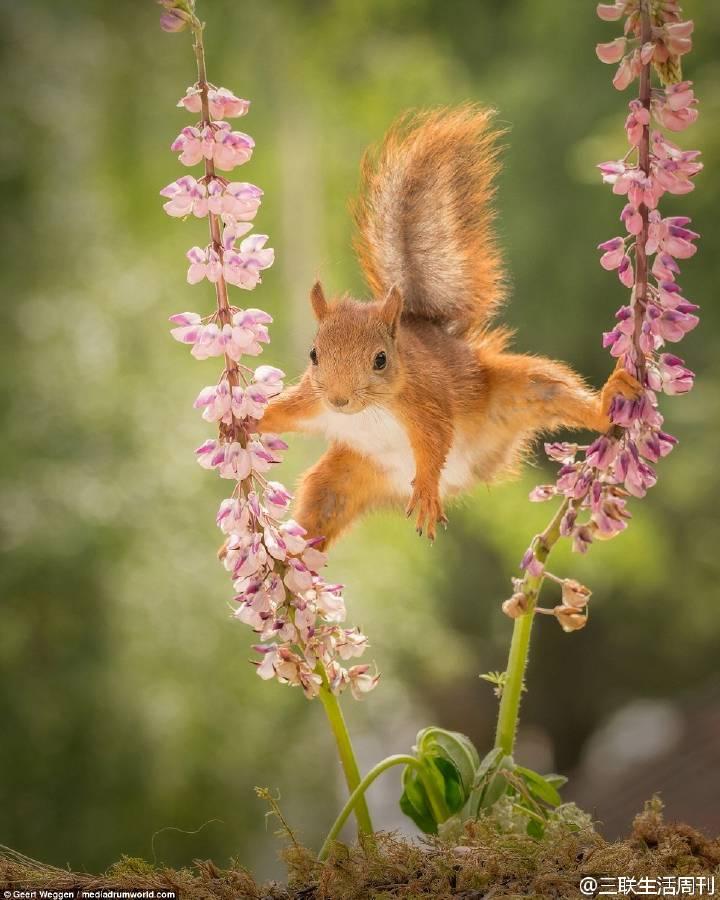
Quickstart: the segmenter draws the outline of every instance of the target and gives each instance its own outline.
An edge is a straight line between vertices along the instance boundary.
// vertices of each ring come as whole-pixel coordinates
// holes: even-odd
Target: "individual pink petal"
[[[227,446],[224,462],[220,467],[219,472],[220,476],[224,478],[234,479],[240,481],[248,477],[251,470],[251,464],[250,455],[246,449],[241,446],[238,442],[233,442]]]
[[[697,247],[684,238],[669,235],[663,242],[663,249],[672,256],[678,259],[686,259],[691,257],[697,252]]]
[[[694,30],[694,20],[687,20],[685,21],[669,23],[664,26],[664,29],[667,34],[673,37],[690,37]]]
[[[612,4],[597,4],[596,11],[599,18],[605,21],[615,21],[620,19],[624,11],[624,3],[616,3]]]
[[[194,408],[203,408],[213,402],[215,398],[217,390],[217,385],[212,385],[204,387],[201,391],[193,404]]]
[[[202,332],[202,326],[190,325],[176,328],[171,330],[171,334],[174,339],[182,343],[194,344]]]
[[[184,108],[193,113],[199,113],[201,110],[201,94],[200,89],[196,86],[192,86],[187,88],[185,96],[178,101],[177,107]]]
[[[277,395],[282,391],[285,374],[282,370],[268,365],[263,365],[256,368],[254,374],[254,382],[258,388],[260,388],[265,397],[270,398]]]
[[[213,117],[221,119],[242,116],[246,114],[249,108],[249,101],[238,98],[229,90],[223,87],[208,90],[208,100],[210,112]]]
[[[302,556],[302,561],[312,572],[316,573],[320,571],[323,567],[327,565],[327,554],[320,551],[313,547],[307,547]]]
[[[619,66],[613,79],[613,86],[618,90],[625,90],[637,75],[636,52],[625,56]]]
[[[204,327],[197,341],[192,348],[191,353],[195,358],[200,360],[221,355],[224,351],[225,343],[224,336],[216,323],[210,323]]]
[[[220,278],[222,274],[222,265],[218,253],[212,247],[208,251],[207,276],[208,280],[212,283],[216,283]]]
[[[654,42],[650,41],[642,45],[640,52],[640,61],[642,65],[647,65],[652,60],[654,51],[656,46]]]
[[[170,322],[180,325],[195,325],[201,323],[201,318],[199,314],[192,312],[185,312],[176,314],[169,317]]]
[[[610,64],[615,63],[620,61],[625,53],[626,41],[625,37],[619,37],[610,42],[597,44],[596,49],[596,53],[598,57],[603,63]]]
[[[202,159],[202,146],[200,138],[200,133],[197,128],[186,126],[171,145],[171,150],[180,152],[179,160],[185,165],[189,166],[194,165]]]
[[[249,308],[243,311],[239,311],[234,318],[241,317],[242,324],[252,326],[272,324],[273,320],[272,316],[263,310],[253,308]],[[240,325],[240,319],[235,323]]]
[[[617,268],[620,264],[625,255],[625,248],[623,239],[618,237],[610,240],[600,245],[598,249],[602,249],[606,251],[600,258],[600,263],[603,268],[609,271]]]
[[[290,519],[280,527],[281,532],[285,543],[290,553],[297,554],[302,554],[306,548],[308,542],[305,540],[306,530],[294,520]]]
[[[207,275],[207,251],[197,246],[193,246],[186,254],[190,264],[187,274],[187,281],[191,284],[195,284],[201,281]]]
[[[682,22],[668,23],[663,27],[664,35],[663,39],[668,51],[673,55],[680,56],[689,52],[692,48],[692,44],[691,35],[694,29],[694,24],[692,20],[688,20]]]
[[[642,232],[643,222],[642,217],[636,208],[631,204],[627,204],[624,208],[621,214],[621,219],[624,223],[629,233],[634,235],[638,235]]]
[[[619,279],[624,286],[629,288],[633,286],[634,282],[634,273],[632,264],[630,258],[626,254],[618,267],[618,275]]]
[[[195,452],[198,463],[204,468],[214,468],[214,458],[217,454],[218,448],[220,446],[218,440],[210,439],[204,442],[201,446],[197,448]]]
[[[260,205],[262,194],[262,190],[254,185],[242,182],[229,182],[225,188],[221,204],[221,211],[231,216],[237,221],[249,221],[254,218]]]
[[[222,242],[225,251],[233,249],[235,242],[253,228],[252,222],[234,222],[228,225],[223,229]]]

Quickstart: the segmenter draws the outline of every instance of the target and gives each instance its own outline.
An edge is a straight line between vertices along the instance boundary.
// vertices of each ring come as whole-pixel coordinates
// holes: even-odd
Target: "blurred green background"
[[[191,403],[216,372],[214,362],[197,363],[168,336],[168,315],[186,309],[210,310],[211,289],[186,285],[184,250],[205,240],[205,223],[170,220],[162,211],[158,190],[184,172],[167,147],[188,118],[173,106],[195,76],[189,36],[163,34],[153,2],[4,0],[2,128],[2,442],[0,446],[0,735],[0,842],[53,863],[98,869],[125,853],[178,864],[196,857],[237,858],[262,875],[279,872],[277,845],[252,786],[270,786],[303,840],[316,845],[335,813],[343,790],[321,707],[292,690],[259,681],[248,661],[252,634],[228,618],[229,583],[217,562],[214,514],[225,487],[195,464],[192,451],[209,433]],[[515,289],[505,319],[518,329],[517,348],[567,359],[599,387],[610,366],[599,339],[625,295],[614,276],[598,267],[596,244],[617,233],[621,202],[600,186],[594,163],[624,154],[624,103],[593,50],[618,30],[596,18],[591,0],[445,0],[203,0],[210,79],[254,101],[242,124],[257,140],[256,155],[239,175],[266,189],[256,228],[269,233],[278,258],[258,291],[235,302],[265,307],[277,317],[266,359],[296,376],[304,366],[312,328],[305,295],[317,274],[330,290],[363,290],[353,257],[346,201],[356,187],[359,156],[405,108],[477,100],[496,106],[510,130],[499,197],[502,236]],[[704,237],[698,256],[683,267],[685,294],[703,304],[703,325],[686,339],[681,352],[700,377],[692,395],[664,403],[668,429],[682,439],[625,535],[581,558],[559,553],[553,569],[578,577],[594,589],[590,627],[567,637],[551,619],[538,622],[518,753],[523,762],[573,775],[569,791],[616,833],[653,789],[663,789],[671,813],[720,832],[718,674],[720,655],[718,473],[720,350],[718,203],[720,140],[720,6],[688,0],[684,8],[697,21],[696,47],[685,68],[703,102],[700,124],[679,139],[706,154],[696,193],[666,202],[667,213],[689,214]],[[451,512],[451,528],[429,548],[400,516],[374,515],[343,540],[332,556],[330,575],[346,583],[350,617],[367,631],[383,683],[362,705],[348,699],[344,707],[365,768],[384,754],[408,749],[418,728],[433,723],[466,731],[484,751],[492,740],[496,700],[478,673],[503,667],[511,625],[499,610],[520,555],[551,510],[526,502],[529,486],[549,478],[541,458],[519,483],[479,489]],[[396,785],[388,775],[371,796],[380,827],[408,827],[395,807]],[[280,477],[289,482],[319,453],[319,443],[297,438]]]

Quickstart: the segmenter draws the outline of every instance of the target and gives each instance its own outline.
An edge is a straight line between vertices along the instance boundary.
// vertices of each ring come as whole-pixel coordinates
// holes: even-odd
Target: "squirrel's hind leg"
[[[333,443],[317,463],[302,476],[297,493],[294,517],[308,531],[308,537],[323,537],[322,547],[326,548],[364,512],[388,499],[390,493],[384,472],[373,460],[358,453],[348,446],[340,443]]]
[[[560,427],[583,428],[604,433],[610,426],[609,411],[613,398],[618,395],[634,400],[642,394],[642,387],[625,369],[616,368],[600,392],[589,389],[581,378],[569,366],[546,358],[506,354],[500,357],[489,369],[490,390],[489,394],[494,413],[506,420],[511,419],[519,430],[536,432],[553,430]]]

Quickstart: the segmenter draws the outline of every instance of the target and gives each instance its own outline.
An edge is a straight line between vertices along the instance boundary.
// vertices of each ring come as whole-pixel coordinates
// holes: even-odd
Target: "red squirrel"
[[[502,261],[494,229],[493,199],[500,132],[492,126],[493,110],[467,105],[406,116],[393,125],[377,151],[367,151],[362,164],[360,196],[355,209],[358,259],[374,299],[366,303],[345,295],[328,302],[318,281],[309,295],[318,326],[308,366],[299,382],[271,401],[262,422],[263,431],[319,433],[330,439],[329,450],[301,479],[297,495],[296,520],[327,546],[364,511],[402,502],[409,517],[415,512],[417,530],[434,540],[438,523],[446,523],[442,500],[482,482],[495,481],[514,473],[536,435],[563,427],[607,431],[609,408],[614,395],[637,397],[639,386],[627,372],[617,368],[599,394],[591,390],[568,366],[546,358],[509,352],[509,331],[489,326],[506,293]]]

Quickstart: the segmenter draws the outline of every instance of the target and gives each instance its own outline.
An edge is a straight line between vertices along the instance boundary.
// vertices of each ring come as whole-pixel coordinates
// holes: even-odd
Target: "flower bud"
[[[526,572],[532,577],[539,577],[543,575],[544,571],[544,564],[536,557],[532,545],[525,553],[520,564],[520,569]]]
[[[191,16],[186,12],[181,9],[173,8],[166,8],[166,11],[161,14],[160,19],[160,27],[165,31],[170,33],[179,32],[185,29],[191,20]]]

